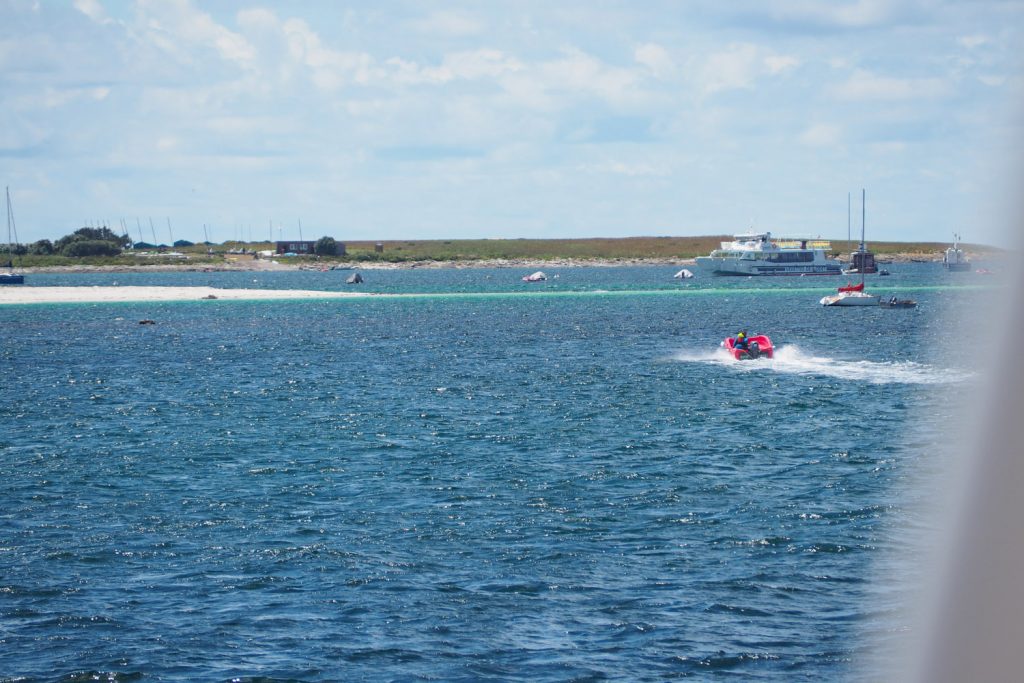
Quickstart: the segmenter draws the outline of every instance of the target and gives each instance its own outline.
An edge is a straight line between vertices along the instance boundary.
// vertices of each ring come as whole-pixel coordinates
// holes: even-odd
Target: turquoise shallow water
[[[77,674],[124,680],[663,680],[676,677],[804,680],[869,679],[888,636],[906,626],[883,596],[921,579],[912,565],[878,566],[900,546],[917,475],[937,468],[936,435],[955,415],[955,396],[972,383],[970,316],[989,281],[913,264],[881,285],[922,303],[916,310],[833,310],[816,302],[836,282],[677,281],[658,268],[565,269],[541,288],[529,288],[509,270],[373,271],[365,284],[372,291],[426,296],[332,301],[0,306],[4,330],[0,482],[0,675],[33,681],[76,680]],[[242,287],[253,274],[35,276],[32,284],[204,284]],[[734,364],[716,350],[720,339],[740,326],[770,334],[780,350],[775,361]],[[345,273],[258,274],[256,286],[331,289]]]

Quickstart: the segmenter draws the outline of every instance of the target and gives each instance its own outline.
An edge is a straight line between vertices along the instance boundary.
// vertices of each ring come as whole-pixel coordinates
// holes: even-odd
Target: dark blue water
[[[886,594],[920,579],[912,562],[892,564],[920,474],[938,468],[933,448],[974,368],[961,349],[972,340],[968,312],[988,291],[972,288],[988,282],[913,264],[887,287],[922,304],[915,310],[825,309],[816,300],[836,282],[672,281],[663,268],[563,269],[559,278],[531,290],[509,270],[373,271],[366,286],[378,292],[428,292],[430,296],[322,301],[0,306],[3,327],[0,456],[0,676],[29,681],[664,680],[675,678],[809,681],[871,678],[888,635],[907,627]],[[339,289],[337,273],[32,276],[35,284],[199,284]],[[741,327],[770,334],[780,350],[774,362],[731,363],[716,349],[721,338]]]

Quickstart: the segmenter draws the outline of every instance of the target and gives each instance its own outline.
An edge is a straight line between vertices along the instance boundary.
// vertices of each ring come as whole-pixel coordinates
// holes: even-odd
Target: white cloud
[[[518,72],[524,69],[524,64],[498,50],[490,49],[481,49],[476,51],[458,52],[445,55],[440,65],[435,67],[424,67],[414,62],[395,57],[388,59],[386,63],[392,69],[390,76],[395,82],[407,84],[444,84],[458,80],[498,79],[504,75]]]
[[[925,78],[897,78],[876,75],[866,71],[859,70],[854,72],[847,81],[831,88],[831,92],[837,99],[852,101],[890,101],[932,99],[943,97],[949,93],[951,87],[943,80],[935,77]]]
[[[658,78],[667,78],[675,72],[676,66],[668,51],[662,46],[652,43],[648,43],[636,47],[634,51],[634,58],[636,62],[646,67]]]
[[[769,3],[767,10],[772,16],[781,21],[804,22],[827,26],[833,26],[845,28],[861,28],[880,25],[890,21],[914,2],[895,2],[891,0],[857,0],[853,2],[821,2],[817,0],[776,0]]]
[[[982,75],[977,78],[978,80],[985,85],[992,87],[999,87],[1004,85],[1007,81],[1006,77],[993,75]]]
[[[968,49],[972,49],[986,44],[990,42],[990,39],[984,35],[976,35],[962,36],[957,39],[957,43]]]
[[[882,155],[902,154],[907,148],[907,143],[900,141],[884,141],[869,144],[869,149],[873,152]]]
[[[633,163],[609,160],[604,162],[597,163],[581,164],[577,166],[577,170],[587,173],[622,175],[630,177],[642,177],[646,176],[661,177],[670,175],[671,171],[667,167],[643,162]]]
[[[73,6],[80,12],[88,17],[96,23],[105,24],[111,21],[107,15],[103,7],[98,0],[74,0]]]
[[[295,62],[308,67],[312,82],[319,88],[325,90],[335,90],[349,83],[368,84],[373,80],[374,62],[372,57],[366,53],[337,51],[326,47],[317,33],[313,31],[305,21],[290,18],[282,26],[290,57]]]
[[[764,58],[764,64],[770,74],[775,75],[799,66],[800,60],[792,56],[785,56],[771,55]]]
[[[836,125],[819,123],[811,126],[801,133],[799,137],[799,141],[806,146],[817,147],[833,147],[840,144],[842,137],[842,128]]]
[[[198,45],[212,48],[222,59],[241,67],[250,67],[256,57],[256,51],[245,38],[217,23],[207,14],[194,8],[189,0],[139,0],[138,7],[144,32],[148,39],[159,45],[164,51],[173,54],[184,62],[192,62],[199,58],[192,52]]]
[[[424,19],[412,23],[414,28],[420,32],[431,35],[433,37],[440,35],[455,37],[462,37],[479,35],[483,32],[485,27],[483,22],[466,14],[449,11],[436,12]]]
[[[626,69],[609,66],[598,59],[576,48],[565,48],[562,59],[538,64],[537,71],[540,81],[549,92],[557,92],[564,89],[574,93],[589,93],[597,95],[610,102],[619,103],[632,99],[631,91],[637,80],[636,73]]]
[[[102,87],[46,87],[37,92],[18,96],[11,99],[18,110],[28,110],[39,108],[50,110],[62,108],[77,101],[85,100],[102,101],[110,95],[110,88]]]
[[[722,91],[751,88],[759,77],[766,75],[777,75],[796,67],[800,63],[796,57],[766,53],[756,45],[744,43],[730,45],[727,50],[711,54],[698,71],[698,87],[705,94],[711,94]]]

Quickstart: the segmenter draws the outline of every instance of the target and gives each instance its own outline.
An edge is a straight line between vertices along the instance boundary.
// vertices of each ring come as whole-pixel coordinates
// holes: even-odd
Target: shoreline
[[[21,273],[96,273],[177,272],[277,272],[351,270],[393,270],[426,269],[519,268],[535,270],[561,268],[650,266],[681,267],[693,267],[696,262],[694,258],[657,258],[576,259],[566,258],[544,260],[524,259],[491,259],[469,260],[382,262],[375,261],[318,263],[305,261],[290,263],[285,260],[268,259],[235,259],[216,264],[163,263],[104,265],[74,265],[22,267],[15,269]],[[942,261],[942,254],[896,253],[876,256],[877,263],[884,264],[919,262],[933,263]],[[967,254],[972,261],[982,259],[982,254]],[[846,263],[848,259],[839,258],[839,262]]]
[[[100,303],[154,303],[159,302],[217,300],[246,301],[336,299],[366,298],[374,295],[370,293],[309,290],[227,289],[213,287],[195,286],[84,286],[27,287],[13,285],[0,288],[0,306],[8,305]]]

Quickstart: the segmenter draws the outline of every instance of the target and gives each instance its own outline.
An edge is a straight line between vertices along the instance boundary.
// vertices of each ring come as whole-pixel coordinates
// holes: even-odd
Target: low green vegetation
[[[568,239],[493,239],[471,240],[401,240],[377,242],[358,241],[346,242],[347,255],[338,260],[396,262],[421,261],[443,261],[518,260],[545,261],[562,259],[585,260],[628,260],[645,259],[676,260],[689,259],[708,254],[722,242],[733,239],[728,235],[690,237],[647,237]],[[949,244],[942,243],[872,242],[869,247],[876,255],[919,254],[923,258],[937,257]],[[857,249],[859,243],[842,240],[831,242],[834,255],[843,255]],[[963,248],[977,252],[995,252],[991,247],[964,244]]]
[[[298,263],[435,262],[460,261],[550,261],[568,259],[579,261],[652,260],[682,260],[708,254],[731,235],[689,237],[645,237],[566,239],[496,239],[344,241],[325,236],[316,242],[316,256],[275,257]],[[229,241],[219,244],[195,244],[179,239],[173,247],[140,243],[131,245],[126,237],[115,235],[106,229],[83,228],[53,243],[44,240],[28,245],[20,245],[13,251],[16,264],[23,267],[43,267],[85,265],[98,266],[132,266],[177,263],[201,267],[215,267],[230,261],[242,261],[256,258],[256,253],[275,250],[274,243]],[[936,242],[870,242],[869,249],[882,258],[897,254],[936,258],[949,244]],[[844,256],[858,247],[857,241],[836,240],[831,242],[834,255]],[[965,243],[962,248],[975,253],[997,253],[997,248]],[[342,256],[333,255],[342,244],[346,253]],[[0,255],[7,251],[6,246],[0,246]]]

